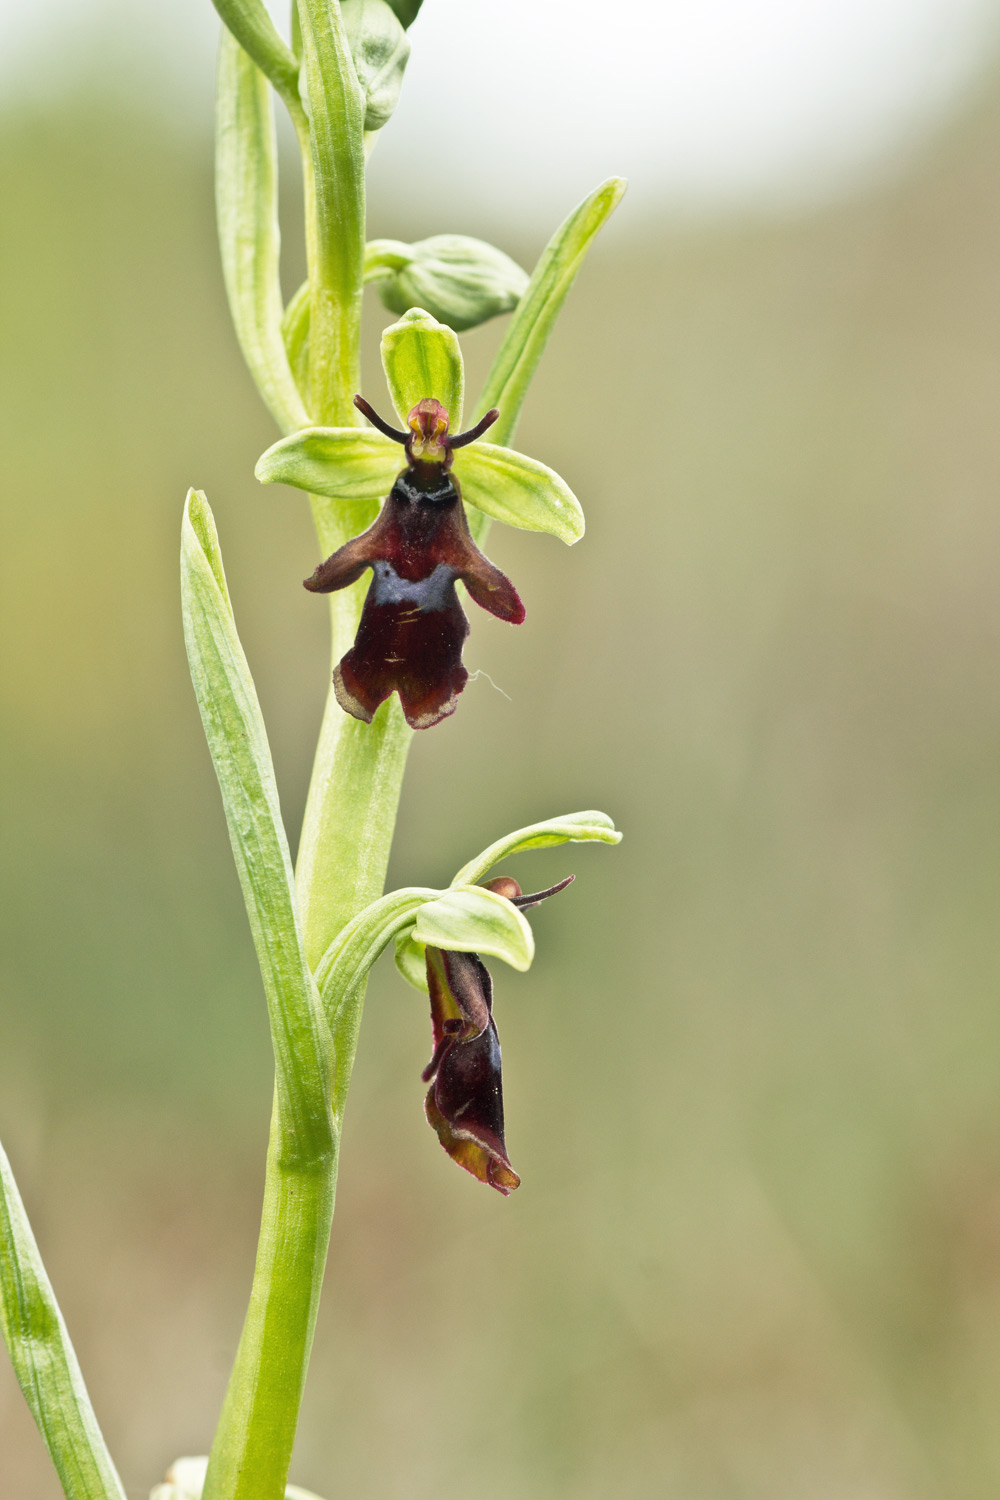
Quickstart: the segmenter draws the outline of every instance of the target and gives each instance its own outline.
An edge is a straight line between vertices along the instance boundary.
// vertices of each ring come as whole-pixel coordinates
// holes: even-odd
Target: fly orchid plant
[[[365,160],[397,101],[419,0],[293,0],[290,44],[281,39],[262,0],[213,0],[222,20],[217,113],[217,208],[225,283],[237,338],[260,394],[283,434],[256,465],[261,482],[293,485],[309,494],[323,560],[305,587],[330,596],[333,670],[294,873],[257,693],[237,633],[213,518],[204,494],[189,492],[182,522],[181,577],[185,637],[194,687],[219,783],[266,996],[275,1058],[275,1084],[257,1259],[246,1320],[209,1458],[180,1458],[152,1496],[163,1500],[311,1500],[287,1479],[330,1233],[343,1118],[369,970],[391,943],[401,975],[429,996],[432,1036],[424,1112],[450,1158],[503,1196],[520,1186],[505,1145],[500,1056],[487,957],[526,971],[535,947],[525,912],[570,883],[526,896],[511,876],[486,879],[495,863],[537,847],[621,838],[603,812],[581,812],[545,820],[501,838],[460,870],[447,888],[409,888],[382,894],[406,755],[414,730],[427,730],[455,711],[466,676],[461,653],[469,628],[456,585],[498,619],[519,624],[525,612],[514,586],[482,553],[491,519],[574,542],[584,533],[581,507],[561,477],[508,446],[533,372],[586,251],[625,190],[621,179],[608,180],[572,212],[551,239],[530,278],[503,252],[474,238],[444,233],[419,242],[365,241]],[[7,1161],[0,1151],[0,1322],[15,1370],[69,1500],[125,1500]],[[307,280],[285,306],[280,285],[274,92],[284,101],[299,141],[304,187]],[[369,280],[397,321],[382,334],[382,366],[400,427],[382,418],[358,389],[362,291]],[[507,312],[511,321],[465,431],[464,367],[457,334]]]

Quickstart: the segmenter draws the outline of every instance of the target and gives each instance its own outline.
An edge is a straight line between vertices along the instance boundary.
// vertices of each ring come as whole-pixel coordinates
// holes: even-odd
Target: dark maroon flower
[[[466,1170],[507,1197],[521,1182],[510,1162],[505,1147],[500,1045],[492,1011],[492,977],[476,953],[443,950],[428,946],[425,953],[431,1006],[433,1054],[421,1077],[430,1084],[424,1110],[445,1151]],[[516,881],[504,876],[487,883],[485,888],[508,899],[519,908],[529,908],[565,888],[574,879],[573,875],[548,890],[524,895]]]
[[[307,589],[325,594],[355,583],[370,566],[373,574],[354,643],[334,672],[335,693],[343,709],[369,723],[379,705],[396,690],[408,723],[415,729],[430,727],[452,713],[469,674],[462,663],[462,649],[470,628],[454,587],[460,578],[475,602],[502,620],[519,625],[526,614],[512,582],[478,550],[470,534],[457,482],[450,471],[454,450],[476,440],[500,415],[493,409],[470,431],[449,439],[447,410],[434,399],[423,400],[409,412],[407,433],[388,426],[360,396],[354,402],[380,431],[406,446],[407,465],[398,476],[374,525],[334,553],[304,584]]]

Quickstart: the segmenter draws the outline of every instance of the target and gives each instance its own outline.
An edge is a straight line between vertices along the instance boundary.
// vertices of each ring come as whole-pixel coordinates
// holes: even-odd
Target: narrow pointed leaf
[[[309,492],[347,501],[383,499],[405,462],[402,447],[372,429],[344,428],[307,428],[273,445],[263,454],[255,469],[256,476],[261,483],[285,483]]]
[[[382,360],[388,386],[397,413],[404,426],[409,412],[419,401],[431,397],[439,401],[449,413],[451,434],[456,435],[461,428],[464,399],[464,365],[458,339],[453,329],[439,322],[423,309],[413,308],[396,323],[385,330],[382,339]]]
[[[224,278],[233,322],[243,355],[264,401],[283,430],[291,431],[308,424],[309,419],[293,375],[282,335],[282,302],[279,277],[280,238],[277,202],[277,163],[271,91],[264,76],[237,41],[223,30],[219,56],[217,102],[216,193],[218,226]]]
[[[296,57],[278,33],[262,0],[213,0],[216,9],[228,31],[282,96],[294,103],[299,101],[298,79],[299,67]]]
[[[47,1275],[5,1152],[0,1146],[0,1325],[17,1379],[54,1464],[67,1500],[125,1500],[124,1491],[101,1434],[63,1318]]]
[[[571,545],[581,538],[585,528],[583,513],[576,497],[559,475],[539,462],[508,448],[480,441],[458,452],[455,457],[454,471],[460,482],[463,499],[490,517],[521,529],[548,533]]]
[[[235,627],[212,515],[204,496],[192,490],[188,496],[182,530],[182,593],[185,637],[196,696],[220,786],[234,854],[267,999],[276,1064],[276,1083],[283,1147],[289,1159],[307,1161],[329,1155],[333,1141],[328,1099],[332,1061],[329,1033],[303,949],[291,867],[268,743],[254,685]]]
[[[532,274],[529,285],[513,315],[475,411],[474,421],[496,406],[502,414],[493,431],[497,442],[510,442],[528,386],[556,320],[591,243],[624,194],[626,186],[624,179],[615,177],[607,180],[572,212],[552,237]]]
[[[617,844],[623,838],[607,815],[598,811],[583,811],[565,815],[531,825],[513,832],[489,846],[457,873],[452,884],[456,887],[478,883],[495,864],[508,857],[532,849],[550,847],[570,842],[601,842],[607,844]]]
[[[530,926],[520,911],[504,898],[475,885],[452,888],[419,908],[413,930],[414,941],[446,950],[472,952],[499,957],[519,971],[528,970],[534,955],[534,941]]]

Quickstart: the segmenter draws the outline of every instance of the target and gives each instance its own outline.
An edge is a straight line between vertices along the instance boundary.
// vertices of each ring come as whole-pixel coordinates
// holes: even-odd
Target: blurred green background
[[[539,957],[530,975],[496,974],[511,1154],[525,1185],[506,1203],[451,1166],[421,1117],[426,1006],[383,962],[371,986],[348,1125],[328,1282],[293,1477],[331,1500],[918,1500],[992,1500],[1000,1486],[1000,1012],[997,1005],[998,506],[1000,487],[1000,87],[991,86],[895,179],[808,216],[684,226],[622,220],[584,270],[532,391],[517,443],[563,472],[586,504],[589,533],[579,548],[495,527],[489,551],[521,588],[529,621],[514,633],[476,612],[466,662],[484,670],[449,723],[416,739],[391,880],[442,884],[480,846],[517,824],[580,807],[604,807],[628,833],[620,850],[547,851],[511,868],[533,888],[576,870],[574,890],[538,914]],[[250,1284],[270,1087],[265,1012],[213,777],[185,670],[175,576],[180,506],[189,483],[205,488],[216,511],[240,628],[260,687],[293,835],[328,677],[324,608],[299,585],[318,559],[302,497],[256,486],[252,463],[275,434],[238,359],[216,266],[209,139],[84,90],[0,113],[0,421],[3,435],[0,1133],[6,1141],[129,1496],[142,1497],[176,1455],[207,1450]],[[6,1363],[0,1362],[0,1492],[20,1500],[55,1500],[59,1490]],[[373,234],[477,231],[460,210],[404,224],[376,202]],[[376,334],[389,317],[371,302],[366,393],[384,407]],[[473,379],[486,370],[499,328],[464,340]],[[504,247],[530,265],[541,246],[512,231]]]

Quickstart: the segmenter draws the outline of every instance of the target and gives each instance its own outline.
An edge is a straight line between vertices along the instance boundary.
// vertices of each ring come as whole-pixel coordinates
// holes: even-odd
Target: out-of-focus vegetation
[[[349,1120],[328,1287],[293,1478],[334,1500],[607,1500],[992,1500],[1000,1483],[1000,925],[996,922],[1000,422],[1000,105],[983,101],[901,182],[802,222],[636,232],[596,251],[572,298],[522,420],[521,445],[564,473],[584,500],[591,530],[577,549],[495,527],[490,552],[519,584],[529,621],[515,633],[476,613],[467,662],[490,673],[470,685],[454,720],[418,739],[408,775],[393,882],[435,883],[507,827],[576,807],[604,806],[628,832],[621,849],[527,855],[513,871],[535,888],[575,868],[577,886],[536,920],[540,955],[531,974],[498,973],[496,1009],[505,1052],[509,1150],[525,1186],[504,1203],[452,1168],[422,1118],[425,1006],[385,965],[372,984]],[[265,1015],[217,795],[183,662],[175,571],[181,501],[189,483],[205,487],[217,515],[240,627],[257,676],[294,831],[328,674],[322,605],[299,586],[318,558],[301,496],[258,488],[252,462],[273,436],[229,333],[215,251],[208,142],[176,141],[138,113],[99,111],[78,99],[0,119],[3,730],[0,1124],[128,1491],[141,1496],[176,1454],[207,1449],[249,1287],[270,1093]],[[0,1488],[20,1500],[54,1500],[58,1489],[7,1366],[0,1363]],[[497,332],[489,327],[465,341],[472,372],[484,372]],[[371,231],[409,239],[427,231],[376,209]],[[365,393],[381,404],[374,336]],[[529,264],[537,245],[503,246]]]

